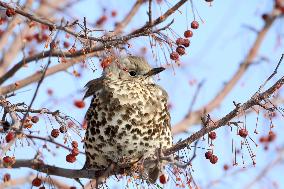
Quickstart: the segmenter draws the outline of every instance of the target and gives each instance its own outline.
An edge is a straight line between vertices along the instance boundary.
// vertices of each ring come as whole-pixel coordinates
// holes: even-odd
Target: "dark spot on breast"
[[[133,153],[133,150],[129,150],[128,153],[131,154]]]
[[[93,126],[90,130],[91,130],[91,134],[94,135],[96,134],[96,130]]]
[[[121,125],[122,124],[122,120],[118,119],[117,122],[118,125]]]
[[[127,130],[130,130],[132,126],[130,124],[126,124],[125,126]]]

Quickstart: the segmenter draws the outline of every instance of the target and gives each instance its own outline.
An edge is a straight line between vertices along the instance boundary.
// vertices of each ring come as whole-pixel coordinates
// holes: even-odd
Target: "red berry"
[[[11,175],[7,173],[5,174],[4,174],[3,178],[3,182],[7,182],[11,179]]]
[[[57,138],[58,137],[60,133],[58,129],[53,129],[51,132],[51,136],[55,138]]]
[[[212,155],[210,158],[210,162],[213,164],[217,163],[218,159],[219,158],[215,155]]]
[[[273,131],[269,131],[268,137],[268,141],[271,142],[275,140],[276,139],[276,135]]]
[[[78,148],[78,142],[76,141],[72,141],[72,147],[74,148]]]
[[[31,119],[31,120],[33,123],[37,123],[39,121],[39,117],[37,116],[33,116]]]
[[[13,163],[13,159],[9,156],[5,156],[4,158],[3,156],[3,161],[4,163],[9,164]]]
[[[112,62],[113,60],[111,56],[104,58],[101,62],[101,67],[104,69],[109,66]]]
[[[106,15],[102,15],[96,22],[96,25],[100,26],[104,24],[107,20],[107,16]]]
[[[73,148],[71,152],[72,155],[77,156],[79,153],[79,149],[77,148]]]
[[[175,60],[175,61],[179,59],[179,54],[176,52],[172,52],[170,55],[170,59]]]
[[[9,132],[6,136],[5,138],[7,143],[8,143],[14,139],[14,132]]]
[[[184,41],[184,39],[182,38],[177,38],[176,43],[178,46],[183,45]]]
[[[76,187],[75,186],[71,186],[70,189],[76,189]]]
[[[161,184],[166,184],[168,180],[167,175],[163,174],[161,176],[160,174],[159,180]]]
[[[187,38],[189,38],[193,36],[193,32],[190,30],[186,30],[184,33],[184,37]]]
[[[199,27],[199,23],[196,21],[192,21],[191,24],[191,28],[194,29],[198,29]]]
[[[183,45],[185,47],[189,47],[190,43],[189,39],[184,39],[183,42],[182,46]]]
[[[114,9],[111,13],[111,14],[112,17],[116,17],[117,15],[117,11],[115,10]]]
[[[70,47],[70,43],[69,43],[65,41],[63,43],[64,48],[69,48]]]
[[[181,56],[185,54],[185,48],[183,46],[179,46],[176,48],[176,52],[180,55],[181,55]]]
[[[260,143],[264,143],[269,142],[269,141],[268,137],[264,136],[263,136],[261,137],[260,137],[259,141]]]
[[[205,157],[206,159],[210,159],[213,154],[212,151],[208,151],[205,153]]]
[[[84,101],[80,100],[76,100],[75,99],[74,104],[77,108],[84,108],[85,106],[85,105]]]
[[[38,187],[42,184],[42,182],[40,178],[36,177],[37,178],[33,179],[32,184],[33,186]]]
[[[212,131],[214,132],[210,132],[209,135],[208,135],[211,140],[212,140],[216,139],[217,135],[216,136],[216,132]]]
[[[240,129],[239,131],[239,135],[244,138],[246,138],[248,134],[248,131],[245,129]]]
[[[48,95],[51,96],[53,95],[53,90],[52,89],[48,89],[47,92]]]
[[[225,164],[223,167],[223,168],[226,172],[229,168],[229,165]]]
[[[14,9],[10,8],[9,7],[6,11],[6,15],[9,17],[11,17],[15,15],[16,13]]]
[[[66,161],[70,163],[74,163],[76,160],[76,156],[75,156],[72,154],[68,154],[66,157]]]

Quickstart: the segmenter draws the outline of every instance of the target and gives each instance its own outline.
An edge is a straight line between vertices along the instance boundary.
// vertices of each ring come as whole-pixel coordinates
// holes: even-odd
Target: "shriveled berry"
[[[63,44],[64,48],[69,48],[70,47],[70,43],[66,41],[64,41]]]
[[[74,148],[78,148],[78,142],[76,141],[72,141],[72,147]]]
[[[38,187],[42,184],[42,180],[39,178],[37,177],[33,179],[32,184],[33,186]]]
[[[16,13],[14,9],[10,8],[9,7],[6,11],[6,15],[9,17],[11,17],[15,15]]]
[[[55,138],[57,138],[59,136],[60,132],[58,129],[53,129],[51,132],[51,136]]]
[[[213,164],[217,163],[218,159],[219,158],[215,155],[212,155],[210,158],[210,162]]]
[[[84,108],[85,106],[85,102],[81,100],[76,100],[75,99],[74,104],[77,108]]]
[[[193,36],[193,32],[190,30],[186,30],[184,33],[184,37],[187,38],[189,38]]]
[[[31,119],[31,120],[33,123],[37,123],[39,121],[39,117],[37,116],[33,116]]]
[[[161,176],[160,174],[159,180],[161,184],[166,184],[168,180],[168,179],[167,175],[163,174]]]
[[[170,55],[170,59],[175,60],[175,61],[179,59],[179,54],[176,52],[172,52]]]
[[[210,159],[213,154],[212,151],[208,151],[205,153],[205,157],[206,159]]]
[[[243,128],[244,129],[240,129],[239,131],[239,134],[241,137],[246,138],[248,134],[248,131],[247,130]]]
[[[11,179],[11,175],[7,173],[5,173],[3,177],[3,182],[7,182]]]
[[[216,139],[217,135],[216,136],[216,132],[213,131],[209,133],[208,136],[211,140],[212,140]]]
[[[66,133],[67,132],[67,128],[65,126],[61,126],[59,129],[60,132],[62,133]]]
[[[273,131],[269,131],[268,137],[268,141],[271,142],[275,140],[276,139],[276,135]]]
[[[185,54],[185,48],[183,46],[179,46],[176,48],[176,52],[180,55],[181,55],[181,56]]]
[[[229,168],[229,165],[225,164],[223,167],[223,168],[226,172]]]
[[[79,153],[79,149],[77,148],[73,148],[71,152],[72,155],[77,156]]]
[[[5,138],[7,143],[8,143],[13,140],[15,135],[14,136],[14,132],[11,132],[7,133],[7,134]]]
[[[194,29],[198,29],[199,27],[199,23],[196,21],[192,21],[191,24],[191,28]]]
[[[68,154],[66,157],[66,161],[70,163],[74,163],[76,160],[76,156],[75,156],[72,154]]]

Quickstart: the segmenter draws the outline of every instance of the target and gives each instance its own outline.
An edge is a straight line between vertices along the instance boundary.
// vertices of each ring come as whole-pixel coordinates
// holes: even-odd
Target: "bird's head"
[[[159,73],[165,69],[166,68],[160,67],[156,68],[152,68],[147,62],[144,58],[135,56],[129,56],[121,58],[115,60],[111,62],[111,64],[106,67],[103,72],[103,76],[113,80],[126,79],[136,78],[140,78],[151,79],[151,76],[155,75]]]

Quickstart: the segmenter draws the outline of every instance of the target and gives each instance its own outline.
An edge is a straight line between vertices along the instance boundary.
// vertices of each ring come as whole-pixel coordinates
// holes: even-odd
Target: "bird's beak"
[[[149,76],[147,77],[155,75],[165,70],[165,68],[161,67],[157,67],[159,68],[154,68],[150,70],[150,71],[145,74],[143,75],[145,76]]]

